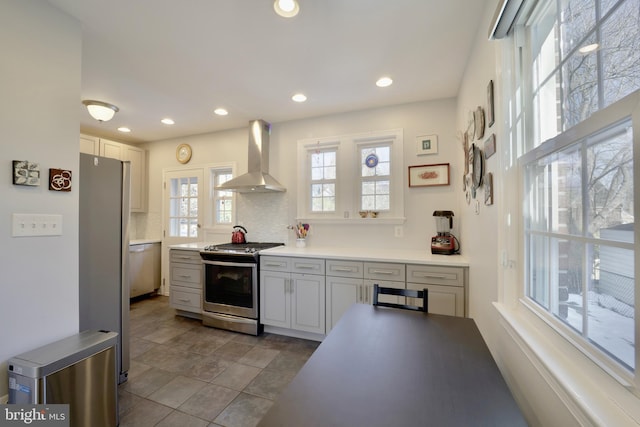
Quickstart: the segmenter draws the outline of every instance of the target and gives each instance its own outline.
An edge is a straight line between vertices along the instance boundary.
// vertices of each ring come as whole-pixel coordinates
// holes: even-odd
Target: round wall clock
[[[181,144],[177,147],[176,152],[176,157],[179,162],[183,164],[186,164],[190,160],[192,155],[192,151],[191,147],[187,144]]]

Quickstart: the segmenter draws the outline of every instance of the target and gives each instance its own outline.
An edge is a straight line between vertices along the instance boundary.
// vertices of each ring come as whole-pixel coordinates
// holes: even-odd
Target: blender
[[[432,254],[439,254],[450,255],[456,253],[456,237],[451,232],[453,225],[453,218],[454,214],[453,211],[442,210],[440,211],[434,211],[433,216],[435,217],[436,223],[437,235],[431,238],[431,250]]]

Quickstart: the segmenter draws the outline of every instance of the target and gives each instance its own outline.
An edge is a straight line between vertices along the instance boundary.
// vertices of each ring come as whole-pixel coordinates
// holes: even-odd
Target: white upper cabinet
[[[131,165],[131,177],[130,202],[131,212],[147,212],[146,167],[146,151],[140,148],[118,142],[86,135],[80,135],[80,152],[105,157],[112,158],[124,161],[129,161]]]

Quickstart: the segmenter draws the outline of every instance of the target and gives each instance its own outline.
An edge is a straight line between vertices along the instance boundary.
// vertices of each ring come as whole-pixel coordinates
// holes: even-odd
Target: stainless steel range
[[[283,243],[265,243],[250,242],[246,243],[233,243],[207,246],[200,253],[203,260],[204,272],[203,307],[203,325],[255,335],[262,333],[262,326],[259,322],[259,254],[260,250],[283,245]]]

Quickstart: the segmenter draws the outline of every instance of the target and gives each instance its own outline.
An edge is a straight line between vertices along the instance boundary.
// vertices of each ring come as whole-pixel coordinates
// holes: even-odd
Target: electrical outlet
[[[403,226],[395,226],[394,229],[394,237],[399,238],[403,237]]]

